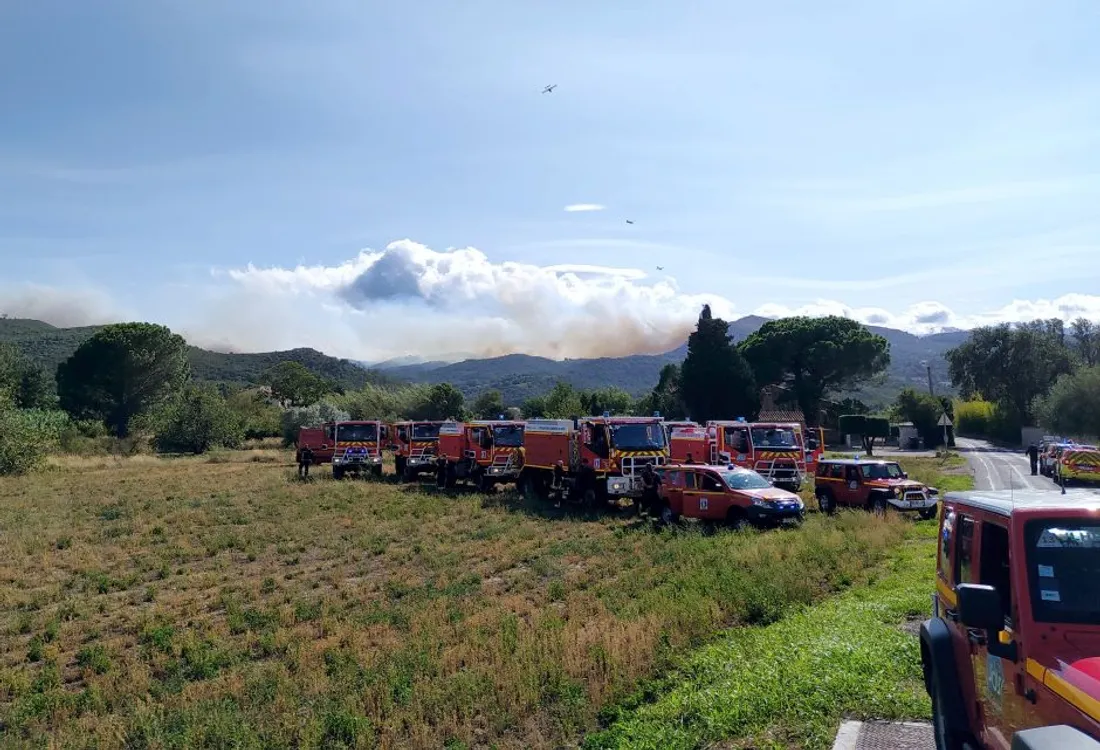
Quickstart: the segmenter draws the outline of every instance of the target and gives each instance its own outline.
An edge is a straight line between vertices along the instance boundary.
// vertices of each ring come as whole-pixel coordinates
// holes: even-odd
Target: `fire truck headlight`
[[[627,488],[625,480],[612,480],[609,484],[609,492],[616,494],[620,494],[626,492]]]

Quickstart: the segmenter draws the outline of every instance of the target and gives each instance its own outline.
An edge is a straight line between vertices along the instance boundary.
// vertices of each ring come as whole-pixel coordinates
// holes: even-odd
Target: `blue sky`
[[[451,350],[478,353],[517,350],[572,356],[631,348],[658,349],[684,333],[701,301],[715,301],[724,314],[837,311],[914,330],[1050,314],[1100,316],[1100,218],[1096,214],[1100,189],[1100,6],[1092,0],[969,2],[653,2],[558,3],[202,0],[43,0],[0,5],[0,298],[0,308],[62,323],[133,316],[165,322],[197,339],[245,349],[310,344],[344,355],[366,357]],[[393,241],[388,262],[407,283],[406,294],[349,295]],[[576,328],[593,325],[609,329],[575,346]],[[603,205],[602,211],[565,212],[578,202]],[[448,248],[477,248],[477,255],[447,257]]]

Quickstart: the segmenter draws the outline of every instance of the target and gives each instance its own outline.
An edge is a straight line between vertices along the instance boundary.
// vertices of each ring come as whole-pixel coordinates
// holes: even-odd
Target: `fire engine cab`
[[[678,463],[694,462],[715,465],[735,465],[754,470],[774,485],[796,492],[800,489],[810,463],[820,449],[819,444],[808,449],[799,423],[751,423],[740,419],[735,421],[709,420],[705,428],[680,428],[673,431],[670,441],[671,460]]]
[[[358,475],[368,472],[377,477],[382,477],[382,451],[387,435],[387,426],[378,420],[369,421],[346,421],[331,423],[333,442],[332,462],[334,479],[340,480],[349,472]],[[325,425],[327,435],[330,425]]]
[[[526,468],[521,482],[525,491],[545,495],[553,482],[555,469],[560,460],[564,481],[591,502],[623,498],[639,498],[642,493],[642,470],[645,465],[661,466],[669,462],[669,454],[665,428],[659,417],[614,417],[606,416],[569,420],[530,420],[525,425]],[[588,481],[593,486],[582,486]]]
[[[490,491],[495,484],[515,481],[524,465],[524,423],[520,421],[502,420],[478,420],[467,422],[444,422],[439,427],[438,453],[441,459],[445,461],[445,485],[451,487],[460,479],[476,483],[482,491]]]
[[[421,473],[434,470],[442,421],[403,421],[390,425],[390,446],[394,453],[395,469],[397,476],[407,481],[412,481]]]

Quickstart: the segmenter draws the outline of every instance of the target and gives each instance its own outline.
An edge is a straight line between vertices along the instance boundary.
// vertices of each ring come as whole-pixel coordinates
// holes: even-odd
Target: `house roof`
[[[795,422],[805,424],[805,418],[803,412],[800,410],[765,409],[760,411],[755,421],[760,422]]]

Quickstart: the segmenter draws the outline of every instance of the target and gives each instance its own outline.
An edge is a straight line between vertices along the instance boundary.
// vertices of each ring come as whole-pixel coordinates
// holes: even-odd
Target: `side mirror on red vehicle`
[[[958,599],[959,619],[962,624],[970,628],[999,631],[1004,628],[1004,619],[1005,615],[1000,596],[994,587],[988,585],[963,583],[956,586],[956,591]]]
[[[909,476],[907,472],[903,472],[902,471],[901,476],[903,479],[907,479],[910,477]]]

